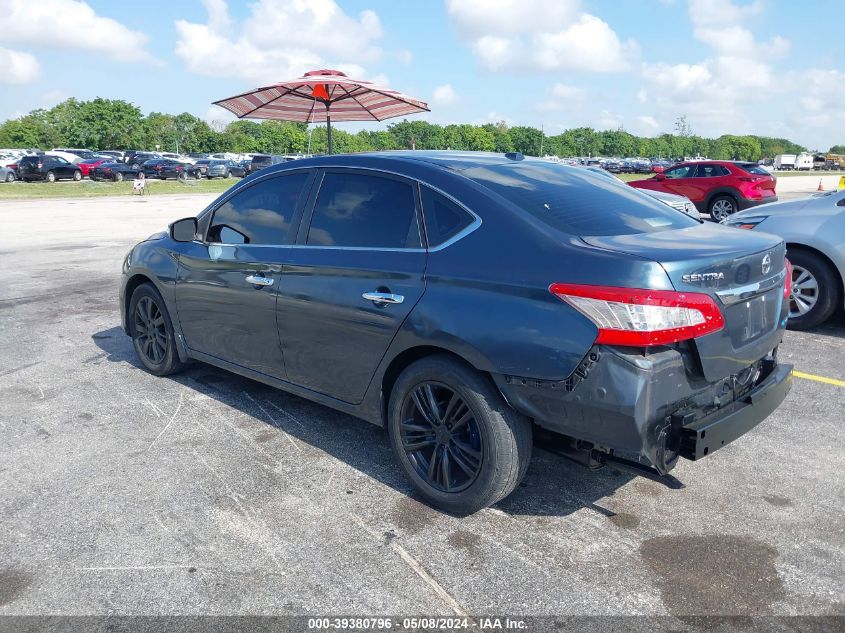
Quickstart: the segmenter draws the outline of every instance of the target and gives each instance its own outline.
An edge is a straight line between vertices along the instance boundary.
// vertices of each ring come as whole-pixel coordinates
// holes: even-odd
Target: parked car
[[[95,152],[86,149],[72,148],[55,148],[48,153],[54,154],[57,152],[61,152],[65,154],[71,154],[77,157],[81,160],[85,160],[90,159],[95,157]],[[69,158],[69,162],[73,162]],[[68,158],[65,156],[66,160]]]
[[[699,212],[691,201],[685,197],[660,191],[645,189],[638,189],[636,190],[651,197],[699,221],[700,217]],[[624,182],[616,176],[604,169],[592,166],[584,167],[584,169],[602,175],[613,180],[618,183]]]
[[[76,164],[82,172],[82,176],[90,176],[90,170],[113,159],[103,158],[92,158],[90,159],[83,160]]]
[[[768,205],[764,208],[747,210],[731,216],[722,222],[728,226],[774,234],[785,240],[792,269],[792,288],[789,298],[789,325],[791,329],[802,330],[814,327],[828,320],[838,308],[844,307],[845,296],[845,189],[815,194],[810,197]]]
[[[172,178],[187,178],[189,172],[188,170],[190,166],[180,162],[170,159],[153,159],[145,162],[141,168],[146,177],[163,179]]]
[[[124,155],[124,151],[112,150],[102,150],[97,153],[101,155],[109,156],[115,161],[123,161]]]
[[[198,159],[191,168],[191,173],[194,177],[198,179],[206,176],[209,163],[212,162],[212,159],[204,158],[206,159]]]
[[[701,161],[680,163],[648,179],[632,181],[628,183],[631,187],[661,191],[685,196],[693,202],[700,212],[708,212],[717,223],[739,210],[776,201],[776,178],[755,163],[726,161]]]
[[[83,160],[82,158],[75,154],[67,152],[60,150],[51,150],[40,155],[45,155],[56,156],[60,157],[69,163],[73,164],[77,164]]]
[[[229,178],[233,176],[238,177],[245,177],[245,170],[240,164],[233,160],[213,160],[207,165],[206,175],[209,179],[217,177],[225,178]]]
[[[0,182],[5,182],[9,183],[13,182],[16,178],[15,169],[8,167],[2,166],[4,167],[0,167]]]
[[[116,182],[120,182],[126,179],[134,179],[140,176],[141,170],[132,168],[132,166],[121,162],[107,162],[99,165],[90,170],[89,176],[93,181],[110,180]]]
[[[197,216],[185,218],[131,249],[124,262],[120,296],[122,323],[144,368],[156,375],[173,374],[191,358],[221,367],[387,427],[396,458],[419,494],[444,510],[465,514],[499,501],[517,488],[529,465],[533,425],[562,435],[562,451],[594,467],[608,464],[667,483],[679,457],[695,460],[708,456],[754,427],[779,405],[791,386],[791,368],[776,359],[787,315],[785,245],[780,238],[698,222],[604,175],[520,155],[421,151],[329,156],[275,165],[235,185]]]
[[[139,169],[143,166],[145,162],[162,158],[160,154],[152,152],[127,152],[128,156],[124,161],[134,169]]]
[[[250,171],[253,173],[270,166],[273,165],[285,162],[289,159],[282,155],[257,154],[252,157]]]
[[[645,189],[638,189],[641,191],[677,210],[697,220],[701,220],[699,212],[693,203],[687,197],[661,191]]]
[[[71,179],[77,181],[82,180],[82,171],[78,166],[71,163],[59,156],[45,154],[38,156],[25,156],[19,160],[17,170],[17,177],[26,182],[37,180],[44,180],[48,182],[53,182],[63,179]]]

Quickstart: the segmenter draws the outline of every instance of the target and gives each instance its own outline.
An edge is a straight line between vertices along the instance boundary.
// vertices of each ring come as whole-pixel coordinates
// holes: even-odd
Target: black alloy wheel
[[[442,383],[427,381],[418,385],[407,394],[403,402],[400,427],[402,448],[419,477],[435,489],[448,493],[459,492],[469,487],[477,478],[482,466],[483,445],[481,435],[472,410],[458,393]]]
[[[144,296],[137,302],[133,316],[134,322],[134,331],[136,335],[136,348],[141,356],[152,365],[161,365],[167,355],[169,348],[169,339],[166,328],[164,316],[156,302],[149,296]]]

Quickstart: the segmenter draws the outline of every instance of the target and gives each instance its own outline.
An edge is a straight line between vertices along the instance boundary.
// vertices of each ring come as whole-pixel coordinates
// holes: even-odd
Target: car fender
[[[724,195],[728,195],[734,198],[738,203],[745,198],[740,191],[733,187],[729,186],[721,186],[711,189],[705,196],[703,202],[705,212],[709,206],[711,201],[717,196]],[[698,204],[703,204],[701,203],[695,203]]]
[[[136,245],[132,250],[128,258],[129,263],[124,272],[124,278],[121,288],[121,307],[127,308],[131,297],[126,291],[128,283],[139,275],[148,278],[162,296],[172,324],[180,358],[186,361],[187,355],[175,301],[175,287],[178,270],[178,251],[180,244],[174,241],[164,234],[158,234]],[[123,325],[128,334],[129,315],[126,309]]]
[[[840,213],[832,216],[816,215],[802,215],[800,225],[796,226],[795,217],[774,215],[761,222],[757,230],[777,235],[785,241],[788,249],[790,245],[802,247],[818,252],[829,260],[835,268],[840,280],[841,297],[845,298],[845,213]]]

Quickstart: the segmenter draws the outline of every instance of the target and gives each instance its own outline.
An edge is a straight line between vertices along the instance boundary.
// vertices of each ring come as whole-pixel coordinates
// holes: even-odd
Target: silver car
[[[8,167],[0,166],[0,182],[12,182],[16,179],[15,171]]]
[[[789,328],[802,330],[815,327],[828,319],[845,301],[843,282],[845,278],[845,190],[822,192],[806,198],[770,204],[736,213],[725,219],[722,223],[729,226],[762,231],[780,236],[787,242],[787,256],[792,265],[792,291],[790,297]]]

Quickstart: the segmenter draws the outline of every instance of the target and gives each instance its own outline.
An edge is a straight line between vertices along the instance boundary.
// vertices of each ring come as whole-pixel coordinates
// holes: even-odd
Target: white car
[[[845,279],[845,189],[815,194],[807,198],[774,203],[746,210],[729,216],[722,223],[729,226],[775,234],[784,239],[787,246],[787,257],[792,265],[792,289],[789,299],[789,328],[802,330],[814,327],[825,321],[839,308],[845,306],[843,283]]]

